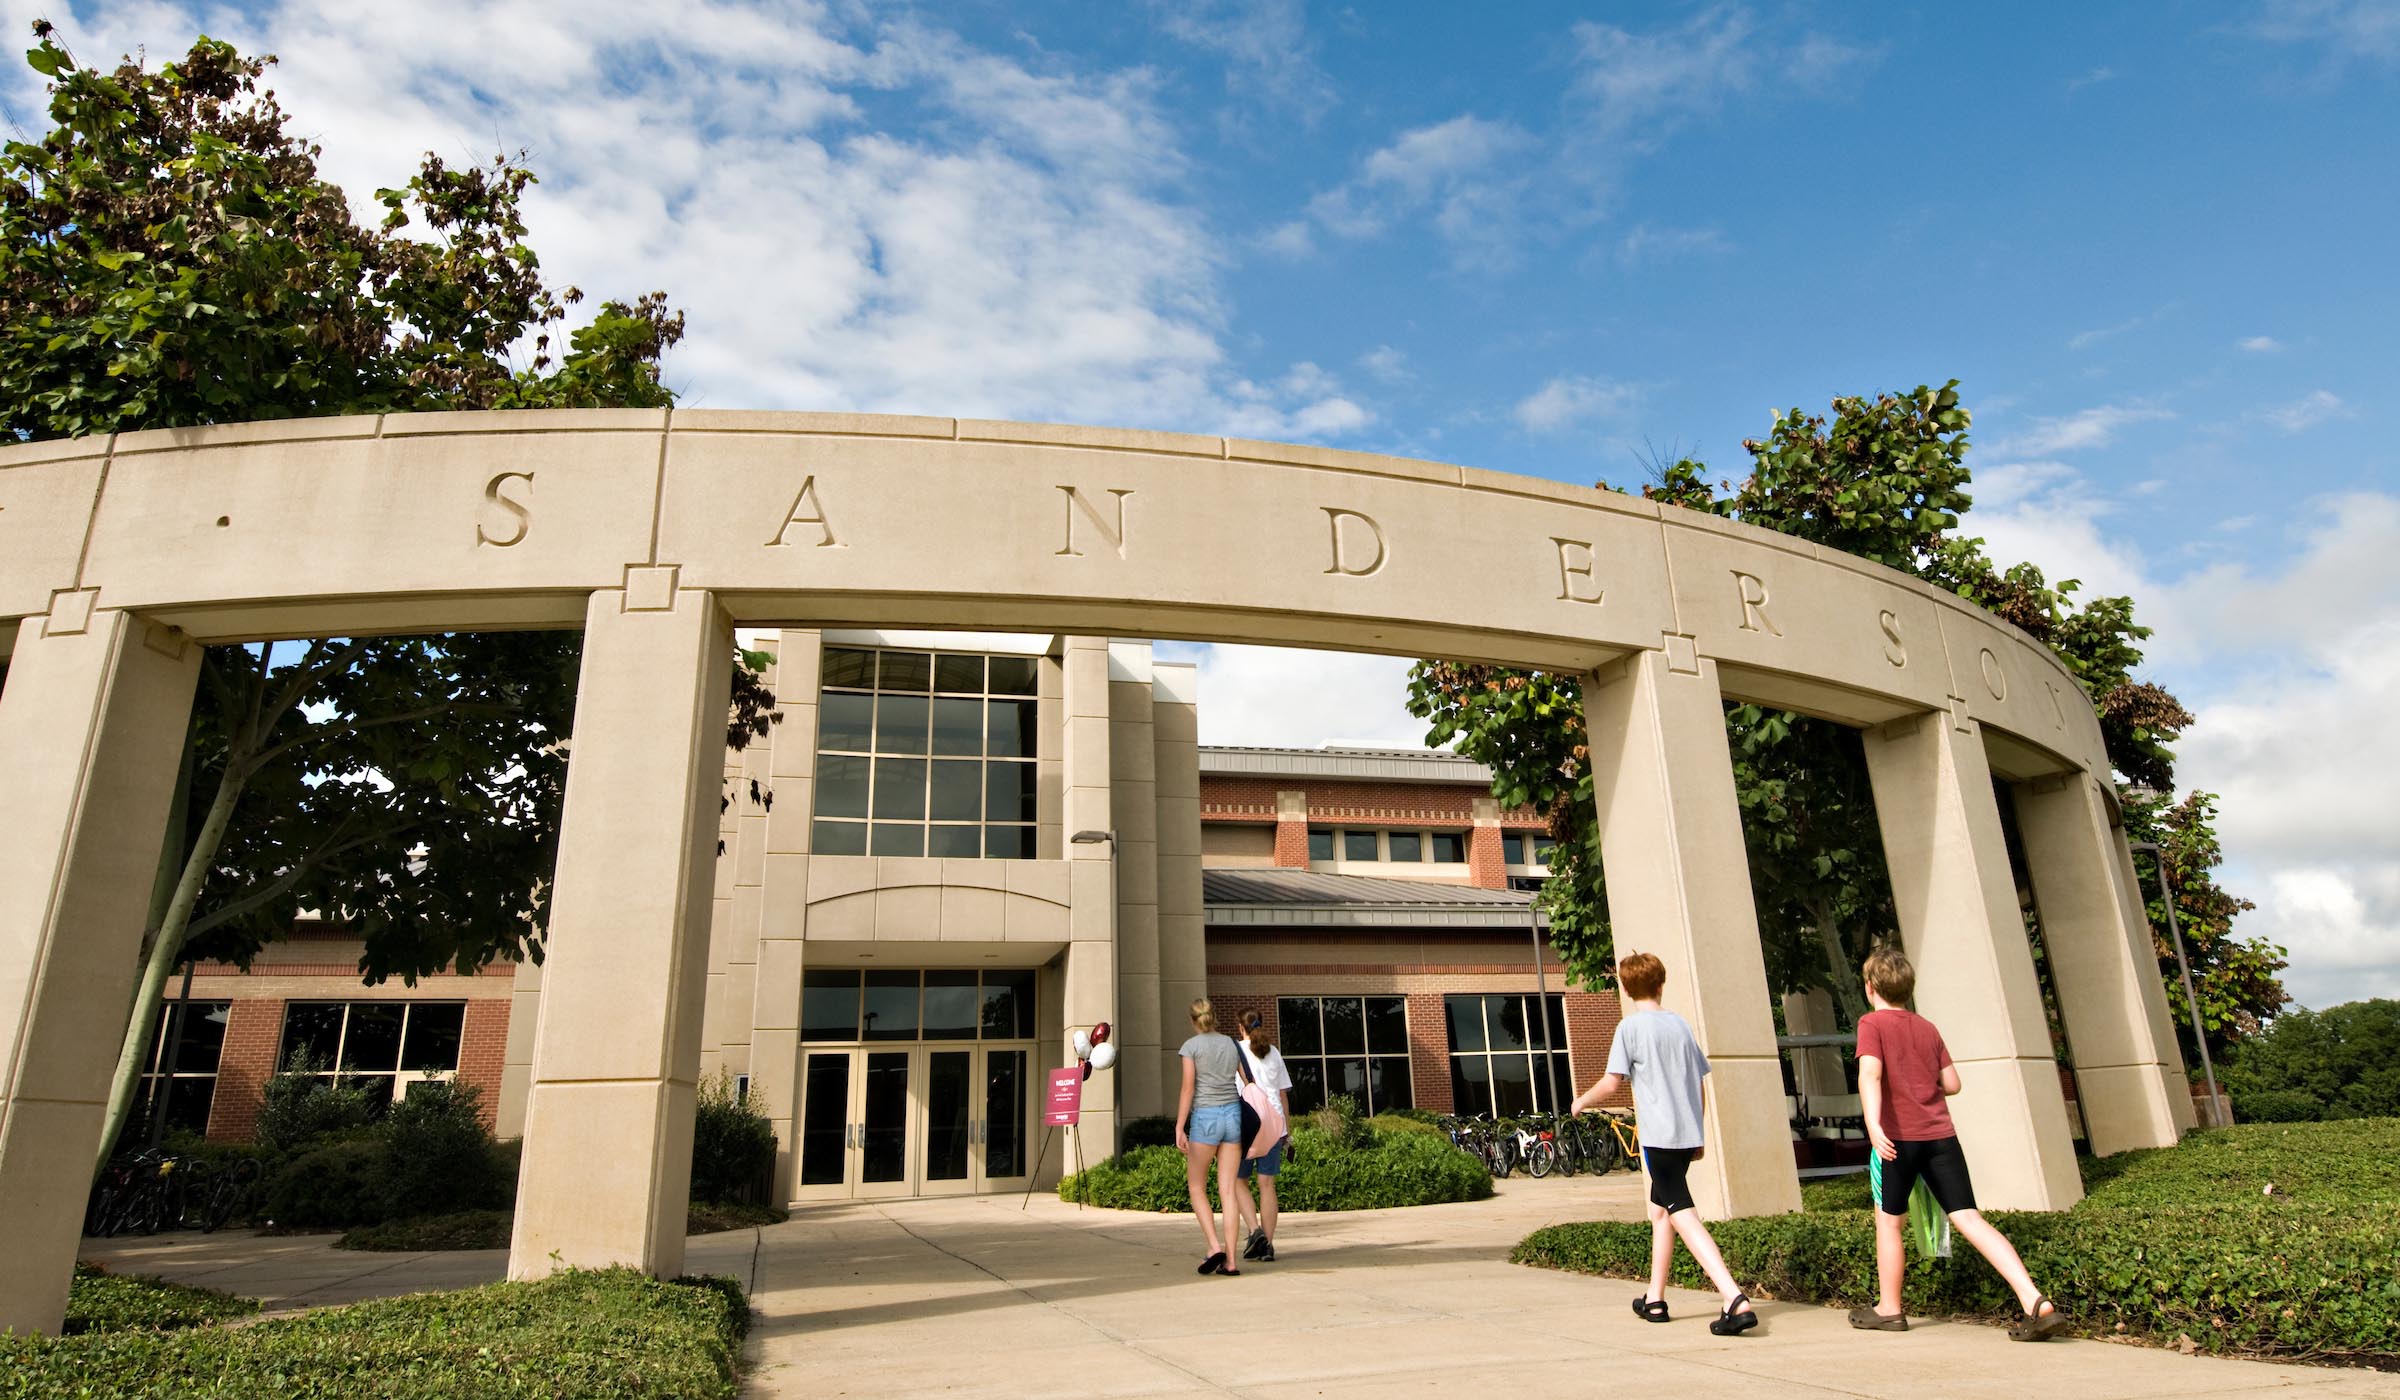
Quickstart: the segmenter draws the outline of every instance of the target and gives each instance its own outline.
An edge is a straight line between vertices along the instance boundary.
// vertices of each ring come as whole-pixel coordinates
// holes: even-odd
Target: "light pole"
[[[2226,1118],[2205,1036],[2205,1032],[2185,949],[2181,942],[2173,892],[2168,883],[2163,849],[2155,842],[2128,842],[2129,850],[2150,852],[2154,860],[2171,939],[2178,962],[2196,1045],[2202,1062],[2211,1110],[2212,1126],[2222,1126]]]
[[[1108,919],[1111,936],[1112,966],[1121,950],[1118,945],[1119,917],[1117,856],[1119,847],[1114,829],[1088,829],[1073,833],[1070,842],[1077,845],[1106,844],[1109,866],[1109,898]],[[1121,1076],[1111,1074],[1112,1116],[1121,1132]],[[1116,989],[1111,987],[1112,1002]],[[1107,1144],[1113,1151],[1115,1142]]]

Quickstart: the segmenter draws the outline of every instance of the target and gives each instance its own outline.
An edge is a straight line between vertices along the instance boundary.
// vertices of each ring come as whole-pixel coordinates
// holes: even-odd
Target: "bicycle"
[[[1510,1147],[1523,1161],[1530,1173],[1538,1179],[1546,1176],[1557,1166],[1557,1155],[1553,1131],[1537,1126],[1533,1118],[1515,1120],[1506,1128]]]
[[[207,1193],[199,1228],[205,1233],[213,1233],[228,1223],[237,1213],[246,1219],[255,1213],[256,1197],[263,1170],[257,1158],[239,1158],[217,1173]]]

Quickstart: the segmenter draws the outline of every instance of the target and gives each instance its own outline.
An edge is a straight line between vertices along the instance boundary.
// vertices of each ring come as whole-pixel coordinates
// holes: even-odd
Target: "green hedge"
[[[512,1210],[481,1210],[390,1221],[348,1229],[335,1243],[335,1248],[365,1251],[412,1252],[492,1250],[509,1248],[514,1223]],[[748,1205],[691,1202],[687,1210],[687,1235],[700,1235],[781,1223],[789,1217],[780,1209]]]
[[[259,1302],[214,1290],[181,1285],[142,1275],[115,1275],[91,1264],[78,1264],[73,1278],[63,1332],[70,1335],[140,1330],[165,1331],[208,1324],[257,1312]]]
[[[712,1400],[733,1395],[747,1309],[739,1286],[721,1278],[660,1283],[628,1270],[560,1273],[548,1279],[363,1303],[237,1328],[108,1332],[58,1338],[0,1336],[0,1400],[259,1400],[449,1400],[459,1396],[553,1400]]]
[[[1343,1137],[1330,1136],[1304,1123],[1297,1128],[1277,1185],[1280,1210],[1329,1211],[1369,1209],[1483,1199],[1492,1195],[1491,1178],[1482,1163],[1456,1150],[1444,1137],[1413,1131],[1372,1131],[1362,1147]],[[1061,1180],[1060,1199],[1120,1209],[1168,1213],[1189,1211],[1186,1158],[1173,1147],[1144,1147]],[[1221,1208],[1211,1170],[1208,1191],[1212,1205]]]
[[[2187,1336],[2199,1349],[2222,1354],[2338,1361],[2400,1370],[2400,1168],[2400,1120],[2366,1120],[2334,1124],[2252,1125],[2197,1134],[2179,1147],[2087,1161],[2088,1197],[2072,1211],[1992,1214],[2042,1287],[2066,1308],[2082,1334],[2131,1336],[2167,1345]],[[1875,1297],[1873,1216],[1865,1209],[1823,1209],[1813,1202],[1807,1214],[1714,1221],[1711,1228],[1734,1272],[1754,1294],[1785,1300],[1856,1304]],[[1649,1226],[1610,1222],[1551,1227],[1526,1238],[1511,1256],[1519,1263],[1635,1278],[1648,1274]],[[2016,1315],[2013,1295],[1981,1259],[1962,1243],[1948,1262],[1911,1256],[1903,1294],[1911,1313],[2001,1319]],[[1686,1288],[1708,1286],[1680,1250],[1674,1280]]]

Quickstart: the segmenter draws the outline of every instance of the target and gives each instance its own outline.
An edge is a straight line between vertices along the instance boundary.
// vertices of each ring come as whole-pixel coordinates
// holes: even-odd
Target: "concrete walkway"
[[[2298,1400],[2400,1395],[2400,1378],[2368,1372],[2225,1361],[2095,1341],[2011,1344],[1996,1327],[1926,1322],[1905,1335],[1853,1334],[1838,1309],[1763,1303],[1764,1326],[1744,1339],[1717,1339],[1705,1329],[1713,1298],[1673,1292],[1674,1324],[1646,1325],[1626,1307],[1636,1285],[1508,1265],[1507,1247],[1550,1221],[1639,1216],[1638,1178],[1506,1182],[1491,1203],[1288,1219],[1279,1261],[1230,1280],[1195,1276],[1199,1234],[1189,1219],[1079,1210],[1050,1199],[976,1198],[811,1208],[781,1227],[692,1240],[690,1268],[755,1280],[750,1395],[826,1397],[1252,1397],[1263,1400],[1439,1395],[1791,1397],[2039,1397],[2043,1400],[2288,1396]],[[314,1306],[496,1279],[505,1254],[376,1255],[332,1251],[328,1237],[220,1236],[86,1242],[84,1258],[259,1296],[272,1307]]]

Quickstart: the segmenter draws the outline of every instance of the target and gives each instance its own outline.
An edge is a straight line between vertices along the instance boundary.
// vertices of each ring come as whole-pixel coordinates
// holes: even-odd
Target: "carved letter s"
[[[1879,612],[1879,623],[1882,633],[1887,639],[1884,654],[1888,662],[1898,668],[1905,668],[1907,661],[1906,647],[1900,635],[1896,614],[1889,610]]]
[[[480,521],[477,526],[477,544],[505,548],[518,544],[528,535],[530,527],[530,488],[534,480],[534,473],[511,471],[490,478],[484,493],[486,500],[503,508],[513,519],[513,531],[503,537],[489,534]],[[504,485],[513,480],[522,480],[526,485],[525,498],[522,502],[504,493]]]

